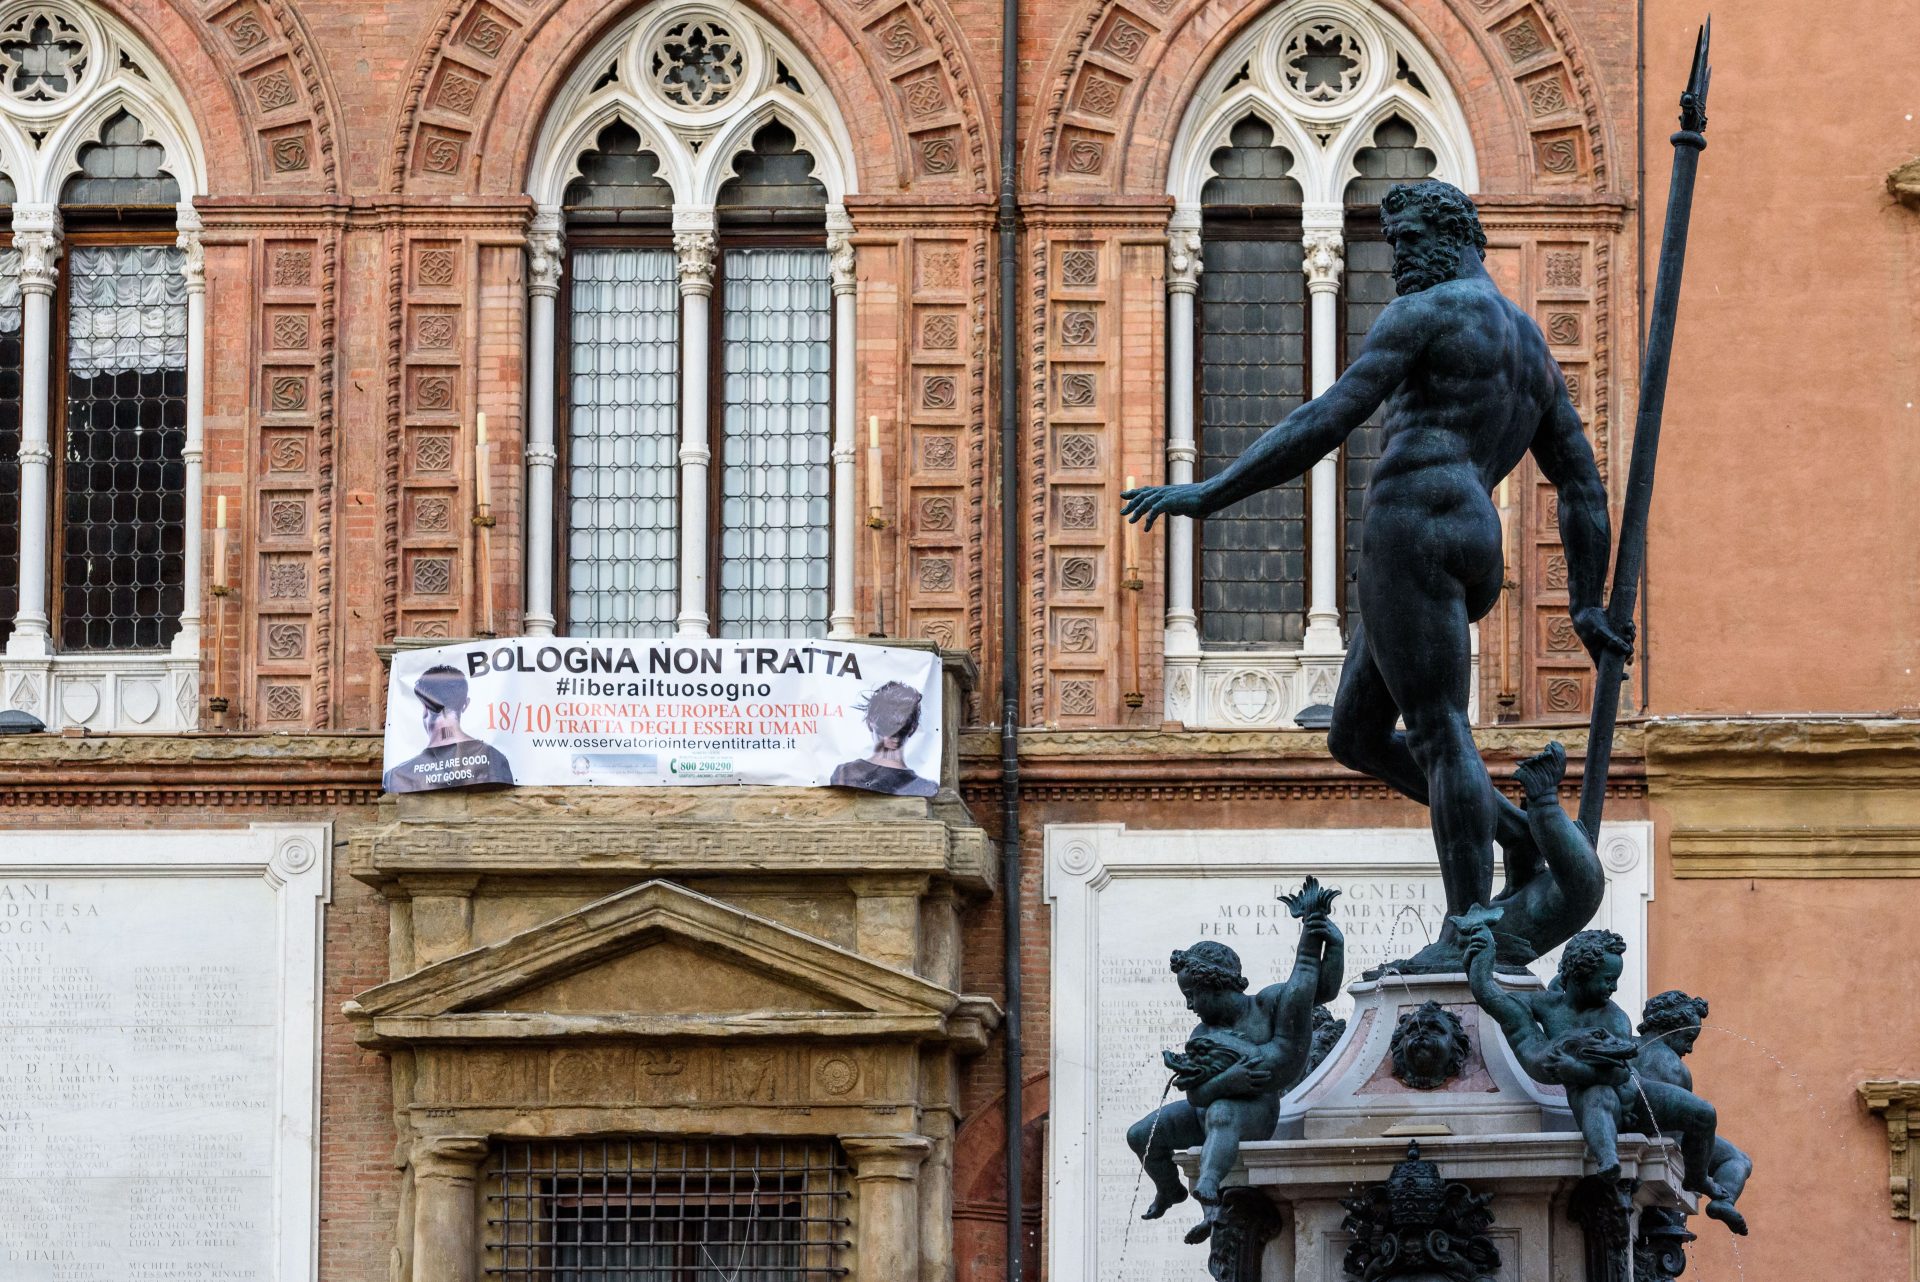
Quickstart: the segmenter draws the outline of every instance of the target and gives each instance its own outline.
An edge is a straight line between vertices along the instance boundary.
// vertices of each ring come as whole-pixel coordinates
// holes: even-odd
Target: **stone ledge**
[[[1409,1136],[1345,1140],[1277,1140],[1241,1144],[1239,1167],[1229,1182],[1277,1190],[1283,1198],[1317,1194],[1335,1196],[1349,1193],[1354,1186],[1382,1182],[1406,1156]],[[1421,1156],[1439,1165],[1446,1179],[1470,1182],[1495,1178],[1508,1188],[1531,1181],[1547,1186],[1578,1181],[1592,1165],[1584,1141],[1577,1131],[1456,1136],[1418,1136]],[[1681,1160],[1677,1142],[1627,1133],[1617,1137],[1623,1177],[1639,1179],[1657,1190],[1680,1188]],[[1197,1149],[1176,1159],[1185,1167],[1197,1162]]]
[[[652,875],[916,872],[947,877],[967,891],[990,891],[997,875],[993,853],[985,832],[926,800],[851,793],[837,789],[706,787],[679,789],[532,788],[419,794],[382,799],[379,825],[353,836],[348,869],[359,879],[383,887],[408,874],[441,873],[506,876],[563,873]]]
[[[1785,717],[1658,720],[1648,725],[1646,768],[1650,800],[1666,809],[1672,820],[1669,844],[1672,871],[1679,878],[1920,878],[1920,721],[1885,718]]]
[[[1039,799],[1131,799],[1185,792],[1211,799],[1229,795],[1323,796],[1332,799],[1387,799],[1399,796],[1385,785],[1342,766],[1328,754],[1324,731],[1288,730],[1231,732],[1164,729],[1022,730],[1019,762],[1023,791]],[[1570,760],[1564,794],[1576,794],[1585,752],[1586,728],[1581,724],[1480,727],[1474,734],[1499,786],[1517,796],[1510,766],[1556,739],[1567,748]],[[963,791],[977,804],[996,794],[999,786],[999,736],[996,729],[971,728],[961,733],[960,760]],[[1643,726],[1626,722],[1617,730],[1608,797],[1622,799],[1643,796]]]

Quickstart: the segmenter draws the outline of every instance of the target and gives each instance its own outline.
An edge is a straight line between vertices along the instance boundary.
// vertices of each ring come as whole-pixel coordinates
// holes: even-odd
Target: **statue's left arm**
[[[1144,517],[1148,529],[1160,515],[1206,517],[1252,495],[1296,479],[1342,444],[1405,379],[1430,336],[1431,325],[1416,294],[1398,299],[1384,310],[1368,334],[1363,352],[1325,393],[1303,404],[1263,435],[1217,476],[1194,484],[1139,487],[1125,492],[1123,514],[1133,521]]]
[[[1344,937],[1324,911],[1312,911],[1305,916],[1292,974],[1284,984],[1277,987],[1275,1040],[1291,1042],[1304,1038],[1303,1046],[1311,1043],[1313,1007],[1338,995],[1344,974]]]
[[[1303,929],[1297,956],[1304,960],[1310,952],[1314,960],[1317,979],[1309,1004],[1308,1018],[1311,1023],[1311,1006],[1329,1003],[1339,996],[1344,982],[1344,935],[1328,916],[1314,914],[1322,919],[1316,930]],[[1299,964],[1296,960],[1296,975],[1300,973]]]
[[[1611,536],[1607,496],[1589,443],[1556,366],[1554,401],[1537,430],[1531,450],[1544,476],[1555,487],[1558,496],[1559,528],[1568,568],[1569,613],[1574,627],[1596,662],[1604,648],[1632,654],[1632,634],[1623,636],[1610,624],[1601,603],[1611,551]]]

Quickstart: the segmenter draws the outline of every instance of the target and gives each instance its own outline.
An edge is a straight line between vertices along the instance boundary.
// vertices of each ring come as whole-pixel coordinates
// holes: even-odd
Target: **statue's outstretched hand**
[[[1205,517],[1213,510],[1208,500],[1205,482],[1199,483],[1139,487],[1123,491],[1121,497],[1126,501],[1122,513],[1129,521],[1138,522],[1144,517],[1146,529],[1150,530],[1159,516]]]
[[[1574,628],[1597,666],[1604,652],[1611,650],[1621,654],[1626,662],[1630,663],[1633,656],[1636,626],[1630,618],[1621,629],[1616,630],[1605,610],[1597,606],[1588,606],[1573,613],[1571,620]]]

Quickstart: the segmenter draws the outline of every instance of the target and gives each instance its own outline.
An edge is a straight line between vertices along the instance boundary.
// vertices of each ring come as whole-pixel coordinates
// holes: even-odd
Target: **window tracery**
[[[851,634],[852,507],[852,373],[839,338],[851,334],[854,273],[842,198],[852,185],[851,145],[818,76],[784,39],[740,5],[714,0],[642,12],[595,46],[556,101],[532,163],[529,190],[541,207],[531,238],[534,348],[564,295],[570,320],[570,384],[548,398],[541,379],[529,380],[529,507],[559,512],[558,529],[529,534],[527,628],[535,635],[556,626],[555,583],[564,579],[568,629],[686,635]],[[653,370],[657,394],[640,413],[603,405],[607,371]],[[648,531],[599,529],[596,519],[644,495]],[[649,301],[645,316],[628,315],[624,330],[609,319],[622,290]],[[559,502],[553,458],[568,455],[567,495]],[[630,582],[615,553],[646,573]],[[564,269],[575,283],[563,294],[558,285]]]
[[[1169,228],[1169,370],[1193,369],[1192,380],[1170,379],[1168,471],[1175,482],[1213,474],[1284,413],[1330,385],[1391,293],[1390,259],[1372,207],[1391,182],[1433,175],[1472,189],[1475,162],[1463,115],[1438,65],[1399,23],[1358,0],[1312,0],[1307,5],[1277,7],[1225,48],[1204,78],[1177,135],[1169,181],[1177,208]],[[1305,477],[1201,524],[1177,520],[1169,535],[1166,716],[1199,726],[1289,725],[1304,707],[1330,702],[1344,654],[1357,511],[1380,433],[1369,425]],[[1247,689],[1279,691],[1250,714]]]

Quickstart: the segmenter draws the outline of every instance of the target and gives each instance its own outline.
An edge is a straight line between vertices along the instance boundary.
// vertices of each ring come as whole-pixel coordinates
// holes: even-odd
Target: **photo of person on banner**
[[[939,791],[937,782],[916,773],[907,763],[902,749],[920,727],[922,697],[920,692],[900,681],[889,681],[870,691],[862,708],[866,725],[876,739],[874,750],[866,758],[845,762],[835,769],[830,781],[832,785],[895,795],[932,797]]]
[[[421,719],[427,735],[426,748],[386,772],[382,784],[389,793],[406,793],[481,785],[513,785],[516,779],[509,759],[495,747],[467,733],[460,720],[470,701],[468,678],[457,669],[443,664],[428,668],[416,681],[411,692],[421,705]]]

